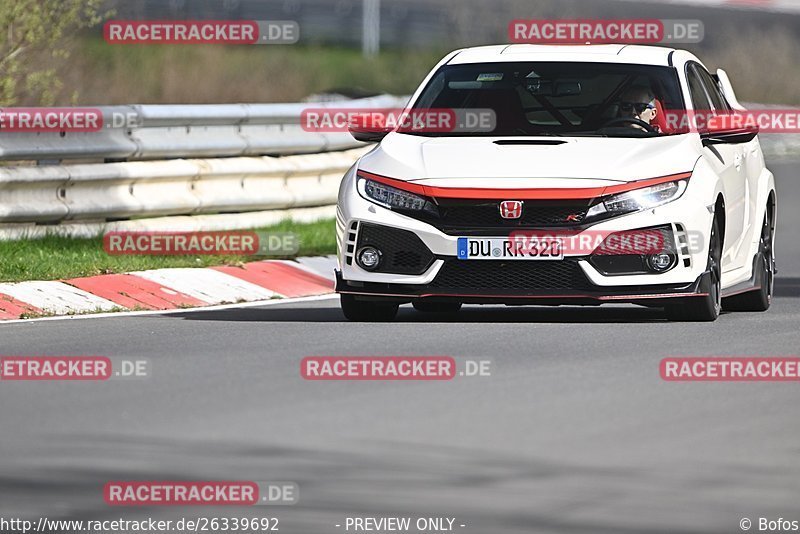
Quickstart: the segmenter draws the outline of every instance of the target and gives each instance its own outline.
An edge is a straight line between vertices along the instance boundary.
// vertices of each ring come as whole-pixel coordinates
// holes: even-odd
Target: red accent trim
[[[604,296],[575,294],[576,295],[501,295],[479,294],[475,295],[469,294],[438,294],[434,293],[415,295],[403,294],[362,292],[345,290],[336,292],[339,293],[369,296],[404,298],[455,297],[453,298],[526,299],[534,300],[541,299],[589,299],[602,301],[625,300],[635,300],[669,298],[700,297],[708,296],[708,293],[677,293],[659,294],[627,295],[608,295]]]
[[[365,171],[358,171],[358,175],[409,192],[429,197],[443,198],[499,200],[511,199],[522,200],[534,200],[591,199],[630,191],[663,183],[690,178],[693,173],[687,172],[610,186],[587,188],[537,188],[515,189],[480,188],[456,188],[421,185],[375,174]]]
[[[409,192],[421,195],[428,195],[425,186],[413,183],[395,179],[363,171],[358,171],[357,174],[362,177]]]

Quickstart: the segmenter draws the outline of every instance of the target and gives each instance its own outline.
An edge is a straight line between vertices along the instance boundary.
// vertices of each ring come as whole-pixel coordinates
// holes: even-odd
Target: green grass
[[[365,59],[357,49],[315,45],[291,46],[258,46],[244,47],[213,45],[197,46],[163,45],[141,46],[109,46],[96,36],[77,39],[67,65],[58,65],[63,87],[59,94],[59,104],[104,105],[142,103],[176,103],[191,104],[245,102],[296,102],[310,94],[337,88],[361,89],[368,92],[400,94],[410,94],[428,72],[448,50],[386,50],[376,57]]]
[[[205,267],[219,265],[235,265],[251,261],[282,258],[277,256],[135,256],[131,255],[111,256],[104,251],[102,238],[78,239],[54,236],[49,236],[41,239],[0,242],[0,282],[14,282],[30,280],[54,280],[161,268],[182,267]],[[313,223],[301,224],[288,221],[255,231],[293,232],[298,235],[300,246],[297,256],[335,254],[335,222],[330,219]]]

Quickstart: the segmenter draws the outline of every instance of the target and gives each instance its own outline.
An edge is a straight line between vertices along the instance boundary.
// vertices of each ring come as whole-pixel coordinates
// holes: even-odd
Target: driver
[[[621,96],[619,103],[619,118],[637,119],[649,125],[657,131],[659,131],[658,125],[650,124],[656,116],[658,112],[656,105],[655,95],[648,87],[641,85],[630,86]],[[641,125],[633,123],[627,123],[628,126],[645,131],[647,130]]]

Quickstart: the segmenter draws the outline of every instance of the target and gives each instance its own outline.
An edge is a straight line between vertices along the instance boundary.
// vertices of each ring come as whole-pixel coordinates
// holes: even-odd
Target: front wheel
[[[721,289],[721,267],[722,241],[719,232],[719,222],[715,216],[712,226],[709,244],[709,250],[706,270],[709,276],[708,293],[704,296],[692,297],[681,299],[677,302],[668,304],[665,309],[668,318],[674,321],[697,322],[713,322],[719,317],[722,308]]]
[[[395,318],[398,312],[399,305],[395,304],[357,300],[354,295],[344,294],[340,294],[340,304],[343,313],[348,320],[356,322],[390,322]]]

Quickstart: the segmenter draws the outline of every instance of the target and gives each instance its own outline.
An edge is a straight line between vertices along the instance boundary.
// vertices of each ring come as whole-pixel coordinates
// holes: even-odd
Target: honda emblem
[[[500,203],[500,214],[502,218],[507,219],[519,219],[522,215],[523,205],[523,201],[504,201]]]

